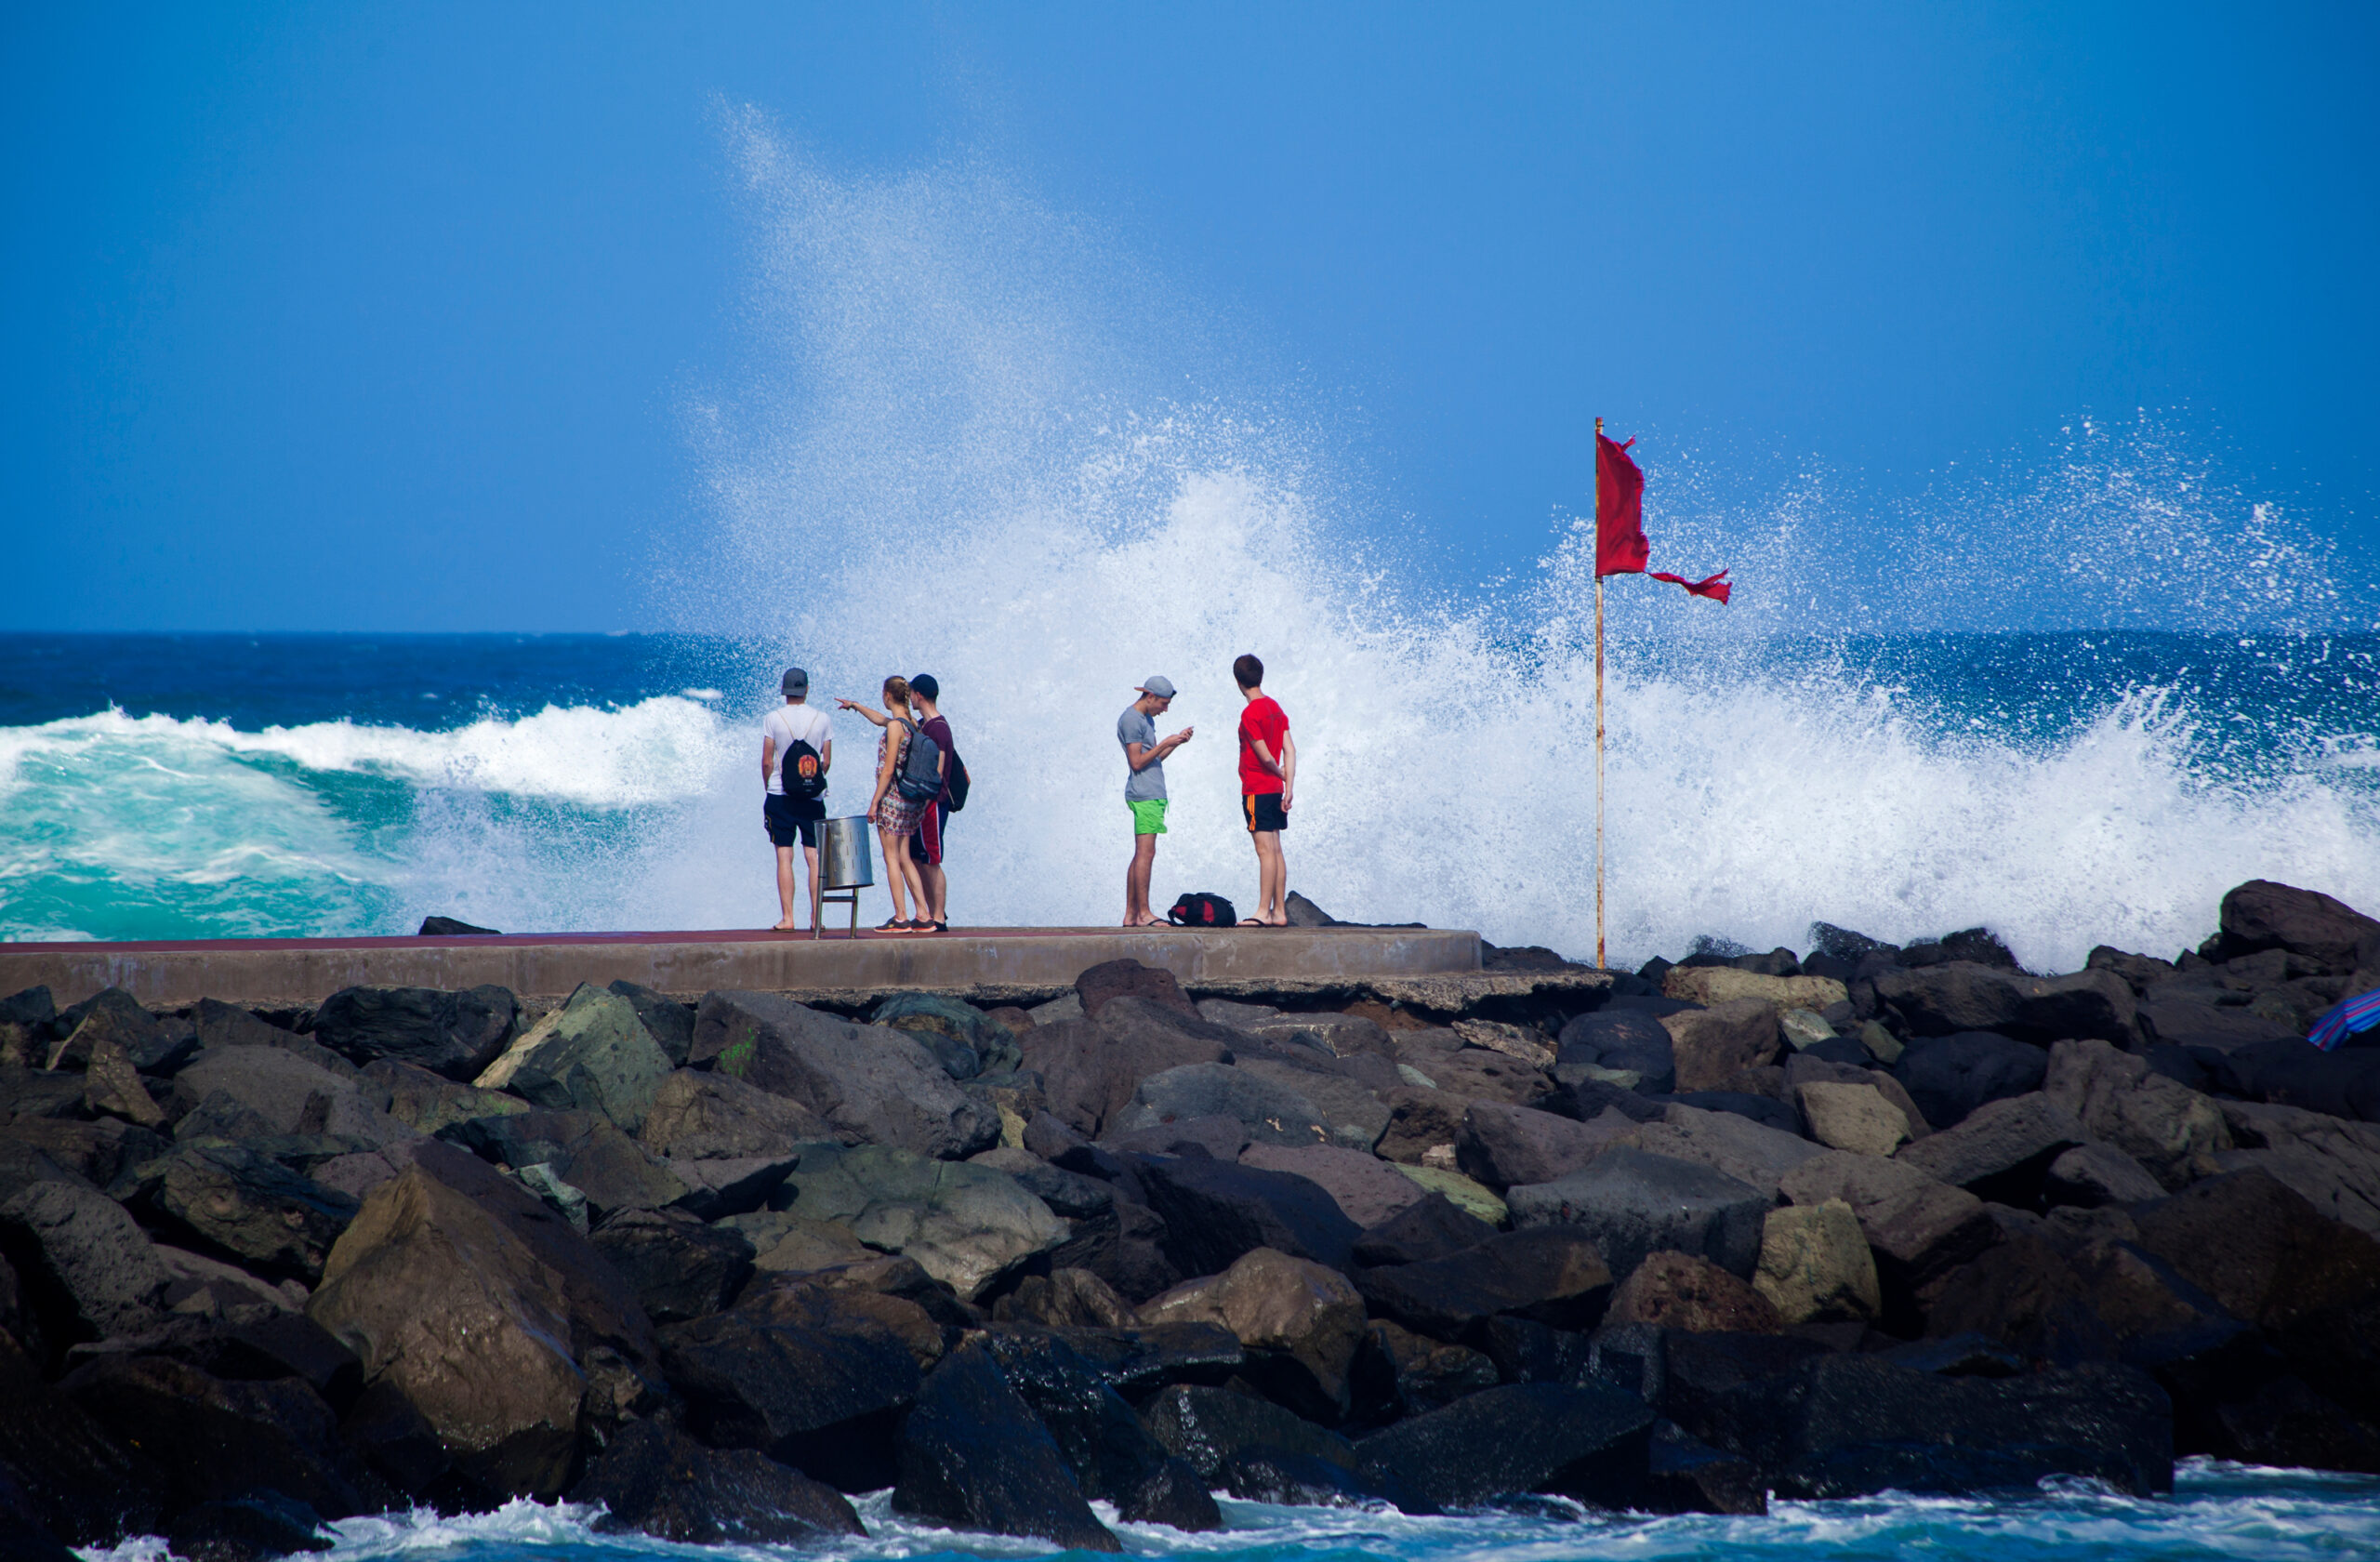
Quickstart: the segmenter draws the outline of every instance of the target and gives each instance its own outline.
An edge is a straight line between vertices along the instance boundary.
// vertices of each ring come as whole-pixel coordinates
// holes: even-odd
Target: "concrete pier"
[[[997,1001],[1030,1001],[1065,990],[1083,969],[1123,957],[1167,968],[1192,991],[1368,989],[1418,979],[1480,978],[1480,937],[1468,931],[1370,928],[1191,930],[1169,928],[954,929],[939,934],[787,935],[770,932],[697,932],[103,943],[0,944],[0,995],[46,985],[61,1006],[117,986],[152,1008],[172,1007],[205,998],[249,1005],[305,1005],[348,986],[506,986],[525,998],[563,998],[581,982],[629,981],[683,997],[716,988],[760,989],[826,997],[914,987]]]

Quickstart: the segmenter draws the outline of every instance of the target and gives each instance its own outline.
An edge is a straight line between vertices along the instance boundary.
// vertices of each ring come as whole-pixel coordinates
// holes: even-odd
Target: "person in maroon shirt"
[[[933,932],[946,931],[947,881],[944,865],[944,835],[949,814],[949,782],[955,749],[949,725],[938,708],[939,683],[932,675],[921,673],[909,681],[911,705],[917,716],[919,731],[935,741],[940,750],[944,788],[920,814],[919,827],[906,843],[932,907],[926,920]]]
[[[1255,848],[1260,876],[1260,900],[1255,917],[1243,919],[1243,925],[1286,926],[1286,867],[1279,841],[1293,801],[1296,753],[1285,712],[1261,687],[1265,669],[1253,654],[1238,656],[1232,668],[1245,704],[1238,726],[1243,814]]]

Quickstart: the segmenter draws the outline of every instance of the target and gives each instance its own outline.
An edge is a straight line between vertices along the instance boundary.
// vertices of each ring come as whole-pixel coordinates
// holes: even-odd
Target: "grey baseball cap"
[[[809,681],[806,670],[798,667],[786,669],[782,681],[782,692],[787,695],[806,695]]]
[[[1144,684],[1136,686],[1138,692],[1162,698],[1173,698],[1176,694],[1175,688],[1169,679],[1159,675],[1149,678]]]

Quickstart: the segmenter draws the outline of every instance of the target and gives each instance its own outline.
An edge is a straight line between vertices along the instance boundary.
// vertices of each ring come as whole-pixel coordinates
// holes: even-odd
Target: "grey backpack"
[[[900,718],[901,722],[911,734],[906,756],[895,776],[895,786],[902,798],[913,801],[927,801],[937,798],[943,789],[940,746],[907,718]]]

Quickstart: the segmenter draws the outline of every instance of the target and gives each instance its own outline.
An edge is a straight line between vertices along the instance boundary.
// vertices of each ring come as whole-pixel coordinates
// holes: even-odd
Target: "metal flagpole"
[[[1604,582],[1600,568],[1600,451],[1605,419],[1595,417],[1595,504],[1597,570],[1594,586],[1595,601],[1595,669],[1596,867],[1596,968],[1606,969],[1605,849],[1605,756]]]

